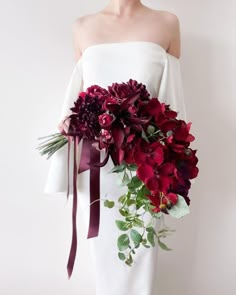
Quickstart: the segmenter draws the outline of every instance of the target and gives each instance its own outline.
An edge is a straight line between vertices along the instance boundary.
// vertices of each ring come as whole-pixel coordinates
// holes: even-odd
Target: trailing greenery
[[[134,262],[133,257],[139,247],[144,246],[142,247],[148,248],[156,246],[156,242],[163,250],[172,250],[163,243],[162,238],[165,238],[169,233],[174,231],[165,226],[157,232],[154,227],[154,219],[162,217],[162,212],[157,213],[153,211],[154,206],[152,205],[150,200],[145,196],[150,193],[141,180],[136,175],[132,176],[132,171],[136,171],[137,167],[134,165],[123,164],[115,167],[110,172],[121,174],[121,185],[127,186],[128,190],[127,193],[118,198],[119,207],[119,211],[123,219],[115,220],[116,225],[120,231],[125,232],[117,237],[118,256],[120,260],[124,261],[127,265],[131,266]],[[115,206],[115,202],[106,199],[103,205],[109,208],[113,208]],[[144,217],[145,213],[150,215],[149,223],[145,224]]]

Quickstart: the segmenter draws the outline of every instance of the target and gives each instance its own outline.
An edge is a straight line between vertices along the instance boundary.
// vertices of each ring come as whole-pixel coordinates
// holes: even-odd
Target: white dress
[[[146,41],[130,41],[126,42],[104,43],[93,45],[88,47],[75,65],[67,88],[64,102],[58,123],[70,112],[69,108],[73,106],[79,92],[84,90],[88,87],[95,84],[105,88],[115,82],[126,82],[131,78],[146,85],[151,97],[156,97],[162,102],[170,104],[171,108],[178,112],[178,117],[187,121],[184,99],[180,65],[180,60],[167,52],[157,43]],[[156,277],[157,273],[159,246],[149,248],[139,247],[133,258],[135,262],[131,268],[117,257],[117,238],[122,232],[116,227],[115,219],[121,219],[117,207],[110,209],[106,208],[101,201],[99,236],[89,239],[90,251],[94,265],[96,277],[96,295],[158,295],[158,289]],[[49,194],[64,193],[66,197],[67,187],[67,148],[63,147],[52,156],[44,193]],[[113,166],[111,159],[101,170],[100,180],[101,190],[100,197],[116,201],[124,190],[117,185],[117,173],[107,173]],[[78,205],[87,213],[83,216],[87,229],[89,221],[89,210],[85,210],[89,203],[89,170],[78,174]],[[73,161],[70,157],[70,194],[73,194],[72,181]],[[162,218],[155,223],[156,230],[161,227]],[[79,156],[81,150],[79,147]]]

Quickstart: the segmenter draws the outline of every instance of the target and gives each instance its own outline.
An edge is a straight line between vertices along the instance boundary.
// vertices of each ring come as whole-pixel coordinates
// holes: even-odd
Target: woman
[[[80,17],[73,24],[74,39],[76,62],[67,90],[59,122],[69,113],[69,109],[76,99],[78,92],[82,91],[95,84],[105,88],[115,82],[126,82],[131,78],[146,85],[151,97],[158,97],[161,102],[169,103],[178,113],[178,117],[186,120],[186,116],[182,85],[179,59],[180,55],[180,34],[178,18],[173,14],[166,11],[156,11],[145,6],[138,0],[111,0],[103,10],[97,13]],[[158,246],[147,249],[139,247],[134,257],[135,263],[130,267],[117,258],[117,238],[121,231],[115,226],[115,220],[121,217],[117,207],[110,209],[100,205],[100,219],[99,236],[89,239],[90,249],[96,276],[96,295],[158,295],[157,275],[158,257]],[[67,193],[67,148],[62,148],[53,155],[44,193]],[[117,174],[109,172],[114,165],[110,159],[107,164],[101,170],[100,181],[101,189],[100,194],[101,198],[105,197],[116,202],[118,198],[124,191],[117,183]],[[84,220],[88,228],[89,212],[89,171],[84,171],[78,175],[78,202],[84,213]],[[154,225],[157,230],[162,220],[156,220]],[[71,160],[70,167],[74,165]],[[72,187],[70,183],[70,192]]]

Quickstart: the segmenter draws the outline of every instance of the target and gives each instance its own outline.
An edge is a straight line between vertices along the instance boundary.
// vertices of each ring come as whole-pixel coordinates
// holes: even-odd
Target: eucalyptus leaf
[[[131,253],[130,253],[128,258],[125,262],[126,264],[130,266],[132,264],[133,260]]]
[[[144,130],[142,128],[142,132],[141,135],[144,140],[149,143],[148,137],[147,136]]]
[[[140,187],[143,183],[137,176],[133,176],[131,179],[130,183],[128,184],[128,188],[131,189],[135,189]]]
[[[150,124],[147,128],[148,135],[149,133],[150,135],[154,133],[155,131],[155,127],[151,125]]]
[[[115,220],[115,222],[117,226],[120,230],[125,231],[129,229],[129,223],[119,220]]]
[[[127,167],[128,170],[131,171],[136,171],[137,170],[137,166],[134,164],[129,164]]]
[[[158,239],[158,243],[160,247],[164,250],[172,250],[172,249],[167,247],[164,243],[159,240],[161,239]]]
[[[125,254],[121,252],[118,252],[118,256],[120,260],[125,260],[126,258]]]
[[[137,244],[138,244],[140,243],[142,239],[142,235],[137,231],[135,229],[131,229],[130,232],[130,236],[133,241]]]
[[[122,165],[116,165],[108,172],[111,173],[116,173],[123,172],[125,170],[126,166],[125,164],[120,164]]]
[[[152,232],[148,232],[147,237],[147,239],[152,246],[154,247],[155,246],[154,235]]]
[[[129,215],[129,211],[125,209],[121,209],[123,208],[119,209],[120,214],[123,216],[128,216]]]
[[[150,246],[146,244],[143,244],[144,247],[149,248],[150,248]]]
[[[134,226],[141,227],[145,226],[144,225],[144,222],[141,220],[137,218],[135,218],[133,222],[134,224]]]
[[[130,179],[128,174],[125,172],[124,173],[122,180],[122,185],[125,186],[130,183],[131,179]]]
[[[114,201],[106,200],[104,202],[104,206],[109,208],[113,208],[115,204],[115,202]]]
[[[155,234],[155,230],[153,226],[148,226],[147,228],[146,226],[146,231],[151,233]]]
[[[176,204],[170,209],[167,209],[168,213],[172,216],[176,218],[180,218],[190,213],[189,207],[186,202],[184,198],[180,195],[178,195],[178,200]]]
[[[123,251],[127,249],[129,247],[130,241],[129,236],[127,234],[123,234],[119,236],[117,242],[117,244],[119,251]]]
[[[121,195],[118,199],[119,202],[123,204],[125,201],[127,197],[125,193],[124,195]]]

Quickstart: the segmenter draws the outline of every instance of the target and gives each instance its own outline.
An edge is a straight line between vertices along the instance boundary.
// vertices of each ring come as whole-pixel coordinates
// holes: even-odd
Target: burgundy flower
[[[98,121],[98,117],[102,112],[103,96],[95,96],[87,94],[84,95],[83,91],[83,95],[78,97],[78,98],[74,103],[74,107],[69,108],[73,113],[69,116],[70,120],[70,124],[69,128],[68,135],[76,135],[82,138],[94,139],[94,138],[99,136],[100,130],[101,128]]]
[[[108,95],[108,91],[104,88],[100,87],[101,86],[94,84],[96,85],[93,85],[87,88],[85,93],[89,95],[90,97],[94,97],[103,98],[107,95]]]
[[[163,104],[161,104],[159,100],[156,98],[151,98],[145,106],[143,110],[143,112],[147,113],[148,115],[158,119],[159,117],[160,116],[164,114],[164,109]]]
[[[114,121],[114,117],[113,116],[106,113],[102,113],[104,114],[99,115],[98,120],[99,118],[99,123],[102,128],[109,130],[111,129],[112,122]]]
[[[149,165],[145,163],[138,166],[137,171],[137,176],[144,182],[148,189],[152,192],[163,191],[161,192],[167,193],[172,183],[172,176],[174,175],[174,171],[175,167],[174,164],[170,163],[167,162],[160,166],[154,165]]]
[[[182,120],[178,120],[179,123],[177,127],[175,128],[174,137],[176,141],[182,141],[190,143],[190,142],[194,141],[195,137],[193,135],[189,134],[189,131],[192,123],[190,121],[187,125],[186,122]]]
[[[165,147],[159,142],[157,142],[149,143],[142,139],[138,139],[140,140],[137,142],[134,154],[134,158],[137,165],[144,163],[148,164],[149,165],[160,165],[163,163],[164,159],[164,151]]]
[[[109,147],[113,142],[113,140],[112,135],[110,131],[105,129],[102,129],[99,137],[99,148],[101,149],[105,148],[109,148]]]
[[[130,95],[139,94],[141,100],[148,100],[150,95],[150,94],[147,90],[145,85],[141,83],[138,83],[136,80],[130,79],[129,80],[127,83],[121,82],[123,83],[114,83],[110,86],[108,86],[108,90],[111,95],[115,97],[117,97],[121,99],[129,97]]]

